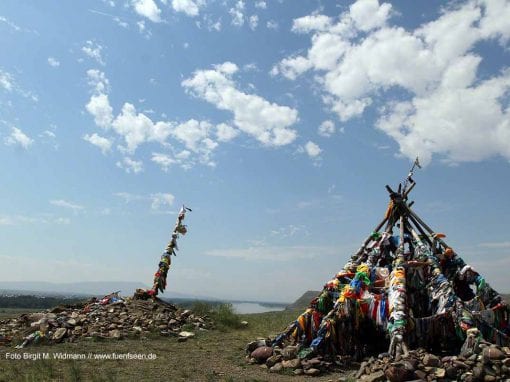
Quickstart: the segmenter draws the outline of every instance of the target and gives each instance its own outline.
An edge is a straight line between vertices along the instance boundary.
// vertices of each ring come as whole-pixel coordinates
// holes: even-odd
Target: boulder
[[[282,361],[282,364],[283,368],[294,369],[296,369],[300,367],[301,366],[301,362],[300,359],[296,358],[295,359],[287,360]]]
[[[424,356],[422,361],[425,366],[434,367],[439,367],[441,363],[440,359],[436,356],[428,353]]]
[[[268,368],[269,366],[269,368],[273,366],[277,363],[281,362],[282,358],[282,355],[279,354],[275,354],[266,359],[266,364]]]
[[[66,328],[59,328],[54,332],[53,336],[53,340],[54,340],[58,342],[62,340],[66,334],[67,330]]]
[[[264,362],[270,357],[273,355],[273,351],[272,347],[266,346],[262,346],[257,348],[251,353],[251,357],[256,359],[259,362]]]
[[[276,364],[269,369],[270,372],[275,373],[281,372],[283,369],[283,367],[281,363],[278,363]]]
[[[313,368],[309,368],[311,369],[304,370],[304,374],[306,375],[313,376],[317,376],[321,373],[319,369]]]

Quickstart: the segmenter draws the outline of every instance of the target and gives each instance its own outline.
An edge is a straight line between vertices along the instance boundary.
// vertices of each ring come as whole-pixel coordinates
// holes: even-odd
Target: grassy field
[[[129,339],[117,341],[84,341],[77,343],[66,343],[50,346],[46,345],[32,346],[22,350],[0,347],[0,381],[141,381],[300,381],[311,380],[311,377],[295,377],[286,372],[282,374],[271,374],[257,365],[248,365],[245,360],[244,348],[247,343],[257,338],[276,334],[285,328],[288,323],[296,318],[297,311],[283,311],[239,316],[237,319],[249,321],[248,327],[243,328],[221,327],[212,331],[196,332],[196,337],[180,344],[175,337],[162,337],[158,335],[145,339]],[[52,359],[55,353],[83,355],[120,354],[156,354],[155,360],[66,360]],[[49,359],[11,359],[13,352],[20,357],[37,357],[49,352]],[[333,381],[338,379],[338,375],[327,375],[312,379],[315,381]],[[229,317],[223,319],[228,324]]]
[[[0,308],[0,320],[4,319],[18,316],[24,313],[28,313],[36,311],[36,310],[28,308]]]

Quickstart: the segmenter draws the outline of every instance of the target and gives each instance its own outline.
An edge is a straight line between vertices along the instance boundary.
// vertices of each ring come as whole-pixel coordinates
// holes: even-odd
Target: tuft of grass
[[[239,316],[234,311],[233,305],[229,303],[225,303],[218,306],[212,313],[213,320],[220,330],[224,331],[228,329],[237,329],[241,327],[241,320]]]
[[[75,382],[79,382],[83,380],[82,375],[81,369],[76,361],[72,361],[69,366],[69,375],[70,379],[68,380]]]
[[[191,309],[195,315],[203,316],[208,315],[213,311],[213,306],[209,303],[202,301],[195,301],[192,306]]]

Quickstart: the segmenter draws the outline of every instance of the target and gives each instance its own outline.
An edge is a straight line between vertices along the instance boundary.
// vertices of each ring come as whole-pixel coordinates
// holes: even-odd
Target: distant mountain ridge
[[[23,292],[38,295],[40,294],[45,295],[51,294],[58,295],[75,295],[100,296],[116,291],[120,290],[122,295],[131,295],[138,288],[147,288],[147,286],[139,282],[130,282],[122,281],[116,282],[112,281],[98,282],[85,282],[63,283],[41,282],[0,282],[0,290],[5,292],[18,293]]]
[[[0,294],[14,294],[19,295],[21,294],[39,296],[103,296],[116,291],[121,291],[121,296],[128,296],[133,295],[134,291],[139,288],[148,289],[148,286],[140,282],[118,281],[79,282],[69,283],[37,282],[8,282],[0,281]],[[165,299],[170,299],[174,298],[179,299],[202,300],[218,300],[212,297],[200,296],[172,291],[167,289],[165,293],[161,297]]]
[[[312,299],[318,296],[321,292],[319,291],[306,291],[304,294],[291,304],[286,307],[286,310],[302,310],[306,309],[309,305]]]

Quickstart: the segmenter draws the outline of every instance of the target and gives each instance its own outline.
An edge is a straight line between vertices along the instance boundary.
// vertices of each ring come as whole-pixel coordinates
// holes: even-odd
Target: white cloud
[[[89,69],[87,72],[88,85],[92,87],[93,92],[97,94],[106,93],[109,91],[109,81],[106,77],[104,73],[96,69]]]
[[[0,87],[1,87],[8,91],[12,91],[14,87],[14,81],[11,74],[0,69]]]
[[[134,201],[143,200],[145,199],[144,196],[133,194],[126,192],[116,192],[118,193],[114,193],[113,195],[122,199],[123,199],[126,204]]]
[[[132,154],[140,144],[149,141],[156,141],[162,143],[165,141],[170,134],[172,125],[170,123],[161,121],[155,123],[143,113],[137,113],[135,107],[129,103],[125,103],[122,108],[121,113],[116,117],[112,123],[112,126],[116,133],[122,136],[126,143],[126,151]]]
[[[9,146],[19,146],[23,148],[23,149],[27,149],[32,145],[34,141],[22,131],[22,130],[12,126],[11,130],[11,134],[8,136],[4,138],[4,143]]]
[[[25,90],[16,83],[14,76],[4,70],[0,69],[0,88],[2,88],[8,92],[13,92],[33,101],[34,102],[38,102],[38,96],[29,90]]]
[[[93,95],[90,99],[86,106],[87,111],[93,116],[96,124],[97,125],[103,128],[110,128],[113,118],[112,114],[113,110],[109,103],[108,96],[105,94],[100,94],[98,95]]]
[[[238,136],[239,132],[238,130],[227,124],[223,123],[216,125],[216,136],[218,140],[218,141],[225,142],[229,141],[233,139]]]
[[[84,207],[80,205],[61,199],[57,199],[59,200],[52,200],[51,199],[50,204],[56,206],[73,210],[74,212],[83,211]]]
[[[135,10],[139,15],[147,18],[151,21],[157,23],[161,22],[161,11],[158,7],[154,0],[134,0],[132,4],[133,4]]]
[[[58,67],[60,66],[60,62],[56,59],[53,57],[48,57],[48,59],[47,60],[49,65],[53,67]]]
[[[384,3],[380,6],[378,0],[359,0],[350,6],[350,14],[357,28],[365,32],[377,28],[384,26],[389,17],[392,6],[388,3]]]
[[[6,18],[2,16],[0,16],[0,22],[2,22],[9,26],[11,28],[18,32],[19,31],[22,29],[17,25],[11,21]]]
[[[184,80],[182,84],[190,93],[215,105],[218,109],[230,111],[234,114],[234,125],[244,132],[254,137],[265,145],[280,146],[288,144],[294,141],[297,135],[296,131],[289,127],[298,122],[298,114],[297,110],[270,102],[259,96],[245,93],[237,89],[236,84],[231,77],[238,71],[238,67],[230,62],[226,62],[210,70],[202,70],[195,72],[192,78]]]
[[[255,7],[261,9],[265,9],[267,8],[267,4],[266,1],[262,0],[260,0],[255,2]]]
[[[172,0],[172,8],[177,12],[182,12],[189,16],[190,16],[194,17],[199,15],[200,8],[203,4],[203,2],[198,0]]]
[[[301,33],[308,33],[314,31],[325,31],[330,28],[332,24],[332,20],[330,17],[323,15],[308,15],[293,20],[292,32]]]
[[[249,18],[249,25],[251,30],[255,30],[257,28],[259,19],[257,15],[251,15]]]
[[[309,141],[305,144],[304,148],[309,157],[314,158],[318,157],[321,153],[322,151],[318,145],[311,141]]]
[[[163,171],[167,172],[170,167],[175,164],[179,162],[178,161],[170,156],[171,155],[160,153],[152,153],[152,155],[151,160],[160,166]]]
[[[155,193],[150,195],[151,201],[152,201],[151,205],[151,209],[156,211],[160,211],[164,208],[171,207],[173,204],[175,198],[173,194],[167,193]]]
[[[274,20],[269,20],[268,22],[267,20],[266,27],[269,29],[275,30],[278,29],[278,23]]]
[[[245,8],[245,4],[243,0],[238,0],[240,1],[237,1],[235,6],[229,10],[229,14],[231,15],[232,19],[232,25],[240,27],[244,25],[245,20],[244,15]]]
[[[335,132],[336,130],[334,122],[330,120],[326,120],[321,123],[321,124],[318,129],[318,134],[324,137],[328,137],[332,136]]]
[[[134,160],[128,157],[124,157],[122,161],[120,161],[116,162],[116,166],[122,169],[127,173],[132,173],[136,174],[142,172],[143,170],[143,162]]]
[[[102,54],[103,46],[91,40],[87,40],[85,44],[81,49],[83,53],[84,53],[89,57],[93,59],[100,64],[104,66],[105,62],[102,56]]]
[[[476,0],[450,5],[437,19],[410,30],[388,24],[393,10],[389,3],[380,3],[376,0],[359,0],[336,19],[316,14],[294,20],[293,31],[299,33],[312,33],[310,49],[304,54],[285,58],[271,70],[272,75],[280,74],[292,80],[311,70],[321,90],[324,103],[344,121],[361,115],[377,100],[379,116],[376,126],[399,143],[401,153],[413,160],[418,154],[425,165],[436,155],[448,162],[478,161],[498,155],[510,159],[510,147],[505,143],[510,141],[510,111],[505,100],[510,90],[510,69],[504,67],[497,75],[480,77],[478,71],[483,58],[474,50],[481,43],[490,39],[497,40],[504,48],[510,39],[510,3],[497,0]]]
[[[210,158],[213,151],[219,144],[211,138],[214,126],[206,121],[191,120],[178,124],[174,122],[160,121],[154,121],[146,114],[137,112],[135,106],[129,103],[124,103],[120,113],[115,116],[108,97],[109,82],[104,73],[96,70],[88,70],[87,75],[89,84],[92,88],[93,94],[86,105],[86,109],[94,118],[96,125],[106,130],[112,130],[124,140],[126,145],[117,147],[123,154],[134,154],[140,145],[150,142],[156,142],[167,147],[169,138],[173,138],[180,142],[188,149],[187,153],[193,152],[197,158],[177,157],[180,153],[174,155],[176,162],[186,169],[198,161],[203,164],[214,166],[215,164]],[[117,166],[129,172],[137,173],[143,170],[142,162],[138,162],[127,157],[117,162]],[[111,149],[111,140],[94,134],[84,138],[102,149],[103,153]],[[152,161],[159,164],[165,172],[171,163],[172,157],[165,154],[153,154]],[[227,129],[229,128],[220,127],[223,141],[235,132]]]
[[[86,134],[83,138],[83,139],[91,144],[100,148],[103,154],[105,154],[111,150],[112,143],[108,138],[102,137],[95,133],[91,135]]]

